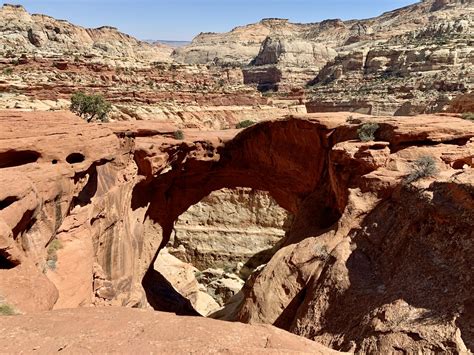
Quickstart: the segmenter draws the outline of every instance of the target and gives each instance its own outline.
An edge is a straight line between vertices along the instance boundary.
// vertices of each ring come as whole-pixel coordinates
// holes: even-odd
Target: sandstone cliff
[[[168,61],[172,49],[164,45],[158,44],[152,45],[138,40],[120,32],[115,28],[108,26],[92,29],[86,29],[63,20],[58,20],[48,16],[36,14],[30,15],[22,6],[4,4],[0,10],[0,22],[1,56],[25,54],[33,54],[37,56],[49,57],[82,56],[94,57],[102,61],[106,60],[111,63],[135,60],[142,61]]]
[[[299,26],[284,19],[264,19],[259,23],[238,27],[227,33],[222,34],[216,33],[202,33],[197,36],[190,45],[182,48],[177,48],[173,53],[173,58],[180,62],[186,63],[201,64],[213,63],[220,64],[248,64],[258,53],[262,42],[269,36],[273,34],[290,35],[299,30]]]
[[[191,207],[177,219],[170,242],[171,252],[202,270],[211,267],[217,267],[225,269],[236,269],[238,263],[246,263],[252,257],[261,252],[269,252],[284,236],[291,223],[291,216],[283,209],[267,193],[245,189],[230,190],[225,189],[212,193],[197,204]],[[229,240],[233,241],[229,245]],[[261,259],[265,259],[263,254]]]
[[[307,115],[260,123],[242,132],[231,130],[208,132],[185,130],[185,140],[173,139],[174,127],[155,122],[88,124],[67,113],[23,113],[8,111],[1,113],[0,163],[1,193],[0,294],[5,301],[23,312],[99,304],[110,304],[158,308],[163,301],[156,294],[160,285],[154,271],[156,252],[167,244],[178,216],[211,192],[223,188],[246,187],[269,191],[278,204],[295,215],[287,239],[270,261],[249,278],[234,309],[224,315],[234,320],[272,324],[338,349],[360,352],[461,352],[473,349],[472,318],[472,266],[470,260],[473,251],[473,123],[454,116],[382,117],[342,114]],[[367,122],[378,122],[374,141],[360,142],[356,132]],[[416,172],[418,159],[427,157],[433,169],[413,181],[406,178]],[[182,313],[193,311],[183,306]]]
[[[227,33],[203,33],[197,36],[189,46],[175,50],[173,57],[179,61],[190,63],[209,63],[248,64],[260,54],[253,64],[273,64],[280,59],[289,63],[297,64],[300,59],[295,57],[290,60],[284,60],[293,52],[291,42],[295,41],[294,48],[300,46],[297,52],[305,54],[311,52],[300,47],[320,45],[336,49],[349,45],[364,44],[371,42],[384,41],[396,36],[413,31],[419,30],[430,25],[433,21],[462,17],[471,11],[472,6],[471,1],[459,0],[448,1],[426,0],[419,3],[385,13],[378,17],[362,20],[356,20],[344,21],[337,19],[308,24],[294,24],[285,19],[265,19],[258,23],[236,28]],[[279,38],[288,38],[289,42],[287,46],[275,45]],[[242,51],[242,47],[248,47],[248,51]]]
[[[462,94],[471,91],[474,85],[472,67],[474,56],[471,39],[474,34],[474,8],[470,7],[459,16],[449,19],[433,17],[430,24],[423,28],[393,37],[387,42],[366,44],[362,49],[351,45],[344,48],[336,58],[325,66],[311,83],[312,87],[309,94],[310,100],[306,105],[309,112],[337,111],[350,109],[356,112],[376,114],[414,115],[422,113],[439,112],[446,110],[453,99]]]
[[[201,34],[190,45],[175,51],[172,56],[175,60],[187,63],[208,63],[243,66],[244,82],[263,91],[280,91],[284,97],[295,88],[310,87],[306,96],[308,112],[327,112],[350,111],[378,115],[411,115],[444,111],[455,97],[472,90],[474,84],[472,75],[473,51],[472,46],[474,6],[471,1],[450,1],[426,0],[370,19],[344,21],[336,19],[312,24],[293,24],[283,19],[268,19],[256,24],[236,28],[228,33],[218,34]]]

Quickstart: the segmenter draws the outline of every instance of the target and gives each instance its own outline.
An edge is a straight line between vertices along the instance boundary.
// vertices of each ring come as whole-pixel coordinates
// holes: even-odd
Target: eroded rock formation
[[[246,279],[258,267],[268,262],[278,248],[278,243],[282,241],[286,231],[291,225],[292,217],[284,210],[265,192],[242,188],[233,190],[225,189],[213,192],[198,203],[192,206],[178,218],[167,246],[159,254],[154,267],[173,287],[177,292],[190,301],[194,309],[201,314],[208,315],[223,306],[240,291]]]
[[[264,92],[281,92],[274,95],[277,99],[284,99],[294,89],[307,89],[306,99],[308,112],[335,112],[348,111],[377,115],[398,115],[402,116],[445,111],[453,98],[473,90],[472,71],[473,53],[472,46],[474,6],[471,1],[449,1],[427,0],[382,14],[370,19],[344,21],[337,19],[308,24],[294,24],[282,19],[271,19],[238,28],[223,34],[208,33],[200,34],[190,45],[173,52],[173,58],[179,62],[242,66],[245,83]]]
[[[233,270],[237,269],[239,263],[245,264],[257,254],[262,253],[261,260],[265,260],[265,255],[271,256],[271,250],[284,236],[291,223],[292,217],[284,210],[265,192],[248,189],[238,189],[234,190],[224,189],[212,193],[197,204],[191,207],[177,219],[168,247],[170,252],[184,261],[191,263],[201,270],[211,267]],[[254,267],[259,265],[256,259]]]
[[[163,62],[170,61],[171,48],[160,44],[152,45],[138,40],[130,36],[120,32],[115,27],[105,26],[94,29],[88,29],[75,25],[63,20],[58,20],[46,15],[35,14],[31,15],[20,5],[12,5],[4,4],[0,10],[0,37],[2,41],[1,51],[2,56],[15,55],[19,52],[24,54],[49,57],[56,56],[62,57],[67,53],[78,56],[96,57],[97,61],[107,61],[111,63],[121,63],[129,61],[158,61]]]
[[[311,83],[312,87],[309,101],[307,105],[308,112],[334,112],[346,110],[375,115],[379,114],[412,115],[445,111],[452,100],[466,92],[472,90],[471,69],[474,53],[470,44],[474,29],[471,9],[465,13],[449,20],[442,17],[424,28],[393,37],[387,42],[371,44],[365,48],[349,46],[325,66]]]
[[[325,114],[290,117],[261,123],[243,131],[231,130],[208,132],[185,130],[183,140],[173,139],[175,127],[156,122],[88,124],[68,113],[24,113],[6,111],[1,113],[0,160],[1,195],[0,296],[23,312],[103,303],[144,307],[160,303],[155,293],[153,266],[157,251],[167,244],[178,216],[213,191],[223,188],[245,187],[268,191],[280,206],[294,214],[295,218],[283,245],[267,264],[251,275],[232,310],[223,315],[229,319],[272,324],[338,349],[361,352],[426,351],[462,352],[473,349],[472,308],[473,197],[474,124],[454,116],[377,117],[343,114]],[[413,172],[413,164],[421,157],[428,157],[437,170],[409,183],[405,177]],[[378,122],[375,141],[361,143],[356,131],[366,122]]]

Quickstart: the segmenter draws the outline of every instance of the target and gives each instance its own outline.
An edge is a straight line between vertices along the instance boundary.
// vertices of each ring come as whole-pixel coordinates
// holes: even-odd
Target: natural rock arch
[[[296,215],[305,198],[319,189],[328,206],[326,224],[332,224],[343,210],[345,197],[336,198],[337,192],[331,182],[328,164],[331,131],[322,128],[308,120],[287,119],[280,121],[260,124],[243,132],[227,143],[216,146],[204,141],[198,141],[191,145],[184,144],[170,147],[166,152],[170,158],[166,172],[156,172],[153,177],[149,175],[153,168],[153,154],[139,149],[135,153],[135,160],[139,168],[139,173],[146,178],[134,188],[132,200],[132,209],[148,205],[146,215],[164,228],[164,242],[167,242],[169,229],[177,218],[192,205],[198,202],[213,191],[225,188],[246,187],[269,192],[279,205]]]
[[[185,130],[185,140],[173,139],[175,127],[159,122],[117,123],[106,125],[88,125],[68,113],[45,113],[39,121],[36,113],[10,113],[0,114],[0,125],[16,129],[1,129],[0,153],[6,153],[0,179],[0,207],[0,252],[2,260],[0,287],[5,298],[24,311],[37,311],[91,304],[110,304],[139,307],[146,306],[141,282],[156,252],[164,242],[162,226],[168,229],[180,213],[207,193],[222,186],[264,186],[284,207],[297,212],[286,243],[260,272],[252,274],[251,284],[246,285],[244,302],[231,320],[272,324],[341,350],[393,352],[393,344],[409,352],[444,351],[460,352],[473,349],[472,318],[472,252],[473,134],[471,122],[448,116],[421,116],[417,118],[349,116],[345,114],[307,115],[258,124],[236,135],[237,131],[203,132]],[[426,155],[434,158],[440,173],[408,185],[403,181],[418,158]],[[375,143],[357,140],[357,130],[363,123],[376,121],[379,125]],[[55,237],[62,242],[56,270],[45,269],[48,247]],[[21,160],[22,165],[10,164],[11,153],[29,151],[33,146],[36,158]],[[68,164],[65,157],[78,151],[84,154],[84,162]],[[396,317],[403,317],[403,328]],[[29,280],[20,285],[18,279]]]
[[[275,122],[262,123],[242,132],[229,142],[215,145],[204,141],[196,141],[191,145],[185,143],[165,149],[170,165],[159,172],[153,164],[156,155],[144,149],[136,149],[135,160],[140,174],[144,176],[144,180],[135,187],[132,196],[132,209],[147,206],[146,217],[162,226],[163,236],[160,249],[164,247],[169,240],[174,224],[178,217],[190,207],[214,191],[224,188],[246,187],[266,191],[275,199],[280,206],[297,216],[306,199],[311,199],[311,228],[308,229],[307,215],[303,219],[305,233],[313,233],[329,227],[337,221],[344,209],[347,195],[332,176],[329,166],[329,156],[333,131],[322,127],[310,121],[291,118]],[[143,282],[145,289],[150,287],[152,281],[148,279],[153,271],[153,260]],[[284,244],[294,243],[304,236],[296,232],[291,234]],[[296,228],[303,221],[295,219]]]

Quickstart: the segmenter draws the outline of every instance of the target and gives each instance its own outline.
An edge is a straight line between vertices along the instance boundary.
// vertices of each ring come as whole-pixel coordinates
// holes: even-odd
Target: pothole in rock
[[[205,316],[220,317],[226,316],[222,313],[225,306],[239,302],[239,292],[247,279],[255,269],[267,262],[276,251],[292,221],[292,217],[287,211],[280,207],[268,193],[245,188],[217,190],[192,207],[179,217],[168,245],[161,251],[154,265],[155,269],[172,285],[175,290],[188,300],[197,312]]]

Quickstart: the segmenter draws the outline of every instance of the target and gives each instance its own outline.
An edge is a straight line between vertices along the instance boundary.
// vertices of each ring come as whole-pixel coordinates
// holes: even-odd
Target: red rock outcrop
[[[251,276],[240,295],[243,300],[225,317],[246,322],[268,323],[318,341],[337,349],[360,352],[427,351],[461,352],[473,349],[472,316],[472,267],[474,206],[472,202],[473,188],[474,124],[453,116],[382,117],[352,116],[343,113],[296,116],[261,123],[244,130],[207,131],[184,130],[184,140],[175,140],[174,127],[155,122],[87,124],[72,115],[64,113],[21,113],[10,111],[0,114],[0,172],[2,191],[0,217],[2,228],[0,295],[21,310],[60,308],[102,303],[134,306],[159,305],[152,267],[156,251],[168,241],[173,224],[180,214],[212,191],[227,187],[249,187],[268,191],[280,205],[296,216],[285,243],[266,265]],[[49,303],[40,305],[31,300],[16,299],[12,285],[24,279],[22,294],[31,295],[34,285],[30,278],[40,280]],[[415,171],[413,164],[421,157],[430,162],[432,169],[418,180],[409,183],[405,177]],[[379,125],[372,142],[360,142],[357,131],[368,121]],[[190,310],[184,306],[178,311],[186,314]],[[59,293],[58,302],[50,289]]]
[[[15,353],[20,349],[27,353],[49,354],[53,352],[76,353],[149,353],[172,354],[211,353],[244,354],[254,353],[263,354],[338,354],[338,353],[308,340],[269,326],[252,326],[236,323],[224,323],[209,319],[190,317],[180,318],[171,314],[141,310],[111,307],[107,308],[63,310],[54,312],[2,318],[1,328],[3,334],[0,340],[0,351],[4,353]]]

